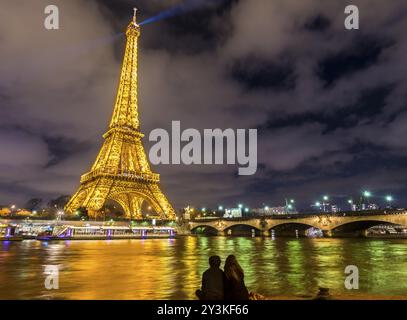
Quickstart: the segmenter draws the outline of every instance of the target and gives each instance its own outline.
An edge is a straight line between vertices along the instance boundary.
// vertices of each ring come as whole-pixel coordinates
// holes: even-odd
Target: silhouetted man
[[[211,256],[209,259],[210,268],[206,270],[203,274],[202,279],[202,290],[197,290],[196,293],[197,297],[201,300],[224,300],[224,272],[220,268],[221,260],[219,256]]]

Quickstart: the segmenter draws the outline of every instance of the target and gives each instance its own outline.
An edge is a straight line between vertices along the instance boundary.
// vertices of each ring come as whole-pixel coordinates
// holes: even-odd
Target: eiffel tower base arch
[[[107,200],[112,200],[116,202],[123,208],[126,218],[131,219],[142,219],[142,205],[145,200],[158,215],[160,219],[175,220],[175,213],[172,207],[158,185],[154,183],[150,184],[127,181],[118,181],[106,179],[97,179],[89,183],[81,185],[76,193],[67,204],[65,210],[71,213],[81,207],[86,208],[94,216],[100,215],[100,211]]]

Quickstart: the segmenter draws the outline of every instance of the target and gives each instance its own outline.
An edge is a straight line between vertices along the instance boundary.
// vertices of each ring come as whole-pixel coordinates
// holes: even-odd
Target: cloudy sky
[[[405,59],[407,55],[407,3],[403,0],[384,1],[380,0],[328,1],[306,0],[93,0],[31,0],[1,0],[0,21],[0,204],[23,203],[31,197],[49,198],[74,192],[81,174],[89,169],[101,145],[112,112],[125,40],[123,32],[131,18],[134,5],[139,8],[139,21],[148,19],[168,10],[176,15],[143,26],[139,54],[139,107],[142,130],[147,136],[153,128],[169,128],[172,120],[181,120],[181,128],[258,128],[258,170],[254,176],[237,176],[237,166],[161,165],[152,167],[161,177],[163,189],[177,208],[189,203],[199,206],[246,204],[251,207],[282,204],[285,198],[295,198],[300,208],[306,209],[324,194],[328,194],[344,207],[347,198],[367,189],[372,190],[375,201],[382,203],[384,194],[392,194],[400,206],[407,206],[407,73]],[[360,9],[360,29],[349,31],[344,28],[344,7],[352,2]],[[60,15],[60,30],[44,29],[44,8],[49,4],[58,5]],[[147,152],[152,145],[145,139]]]

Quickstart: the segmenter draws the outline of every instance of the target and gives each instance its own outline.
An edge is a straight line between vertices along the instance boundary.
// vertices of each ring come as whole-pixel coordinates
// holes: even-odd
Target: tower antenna
[[[134,12],[133,17],[133,23],[136,25],[138,25],[136,20],[137,12],[138,9],[137,8],[133,8]]]

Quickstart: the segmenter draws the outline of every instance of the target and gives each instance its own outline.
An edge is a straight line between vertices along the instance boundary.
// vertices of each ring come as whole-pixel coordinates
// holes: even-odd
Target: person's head
[[[219,256],[215,255],[209,258],[209,263],[210,267],[217,268],[219,268],[221,263],[221,260]]]
[[[229,255],[226,260],[225,262],[224,271],[225,275],[228,279],[235,280],[240,280],[244,278],[244,274],[243,270],[237,261],[236,257],[233,255]]]

